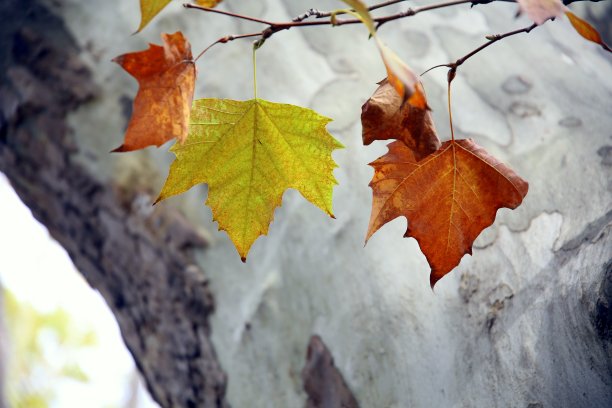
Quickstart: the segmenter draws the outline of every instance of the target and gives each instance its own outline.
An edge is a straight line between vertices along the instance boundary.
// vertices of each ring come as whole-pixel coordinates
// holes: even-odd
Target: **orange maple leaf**
[[[446,142],[434,153],[418,162],[413,151],[399,140],[390,144],[388,153],[370,164],[376,170],[370,185],[373,191],[372,211],[366,241],[383,225],[400,216],[408,218],[408,228],[404,236],[415,237],[431,268],[430,282],[432,289],[436,282],[455,267],[466,253],[471,254],[473,242],[483,229],[492,224],[498,209],[504,207],[513,209],[520,205],[528,190],[528,183],[519,177],[514,171],[494,158],[470,139]]]
[[[600,45],[604,49],[609,52],[612,52],[612,50],[603,40],[599,32],[591,25],[586,21],[580,18],[576,15],[570,11],[566,11],[566,15],[574,28],[581,36],[588,40]]]
[[[181,143],[187,137],[190,113],[196,78],[196,70],[191,51],[191,46],[181,32],[173,34],[162,34],[163,46],[151,44],[148,50],[125,54],[113,59],[139,82],[139,90],[134,101],[132,115],[125,136],[124,144],[112,151],[119,152],[137,150],[152,145],[159,146],[176,137]]]
[[[368,145],[377,140],[385,140],[394,139],[403,141],[406,145],[414,151],[416,159],[420,159],[436,151],[440,146],[440,141],[437,135],[430,110],[426,108],[422,108],[403,102],[401,97],[387,79],[381,81],[378,88],[370,98],[362,107],[361,121],[362,125],[362,136],[364,145]],[[423,106],[427,106],[426,98]],[[424,92],[421,85],[422,96]]]

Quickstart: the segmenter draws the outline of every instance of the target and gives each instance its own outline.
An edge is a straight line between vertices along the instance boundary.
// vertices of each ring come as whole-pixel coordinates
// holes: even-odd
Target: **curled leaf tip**
[[[110,151],[110,153],[120,153],[124,152],[129,151],[129,150],[125,148],[125,144],[124,146],[123,144],[118,147]]]

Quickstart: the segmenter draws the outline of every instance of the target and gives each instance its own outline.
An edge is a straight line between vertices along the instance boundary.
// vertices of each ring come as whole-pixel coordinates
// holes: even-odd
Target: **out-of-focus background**
[[[167,204],[167,208],[179,208],[208,241],[209,249],[197,254],[197,262],[208,275],[217,301],[210,336],[227,379],[227,390],[219,391],[234,406],[297,407],[307,399],[300,377],[308,336],[319,333],[329,346],[346,381],[364,407],[445,406],[603,406],[612,389],[606,356],[606,314],[595,319],[600,303],[600,280],[612,274],[599,264],[610,255],[605,226],[610,216],[610,57],[577,36],[563,21],[536,29],[529,35],[499,43],[463,67],[456,81],[454,114],[459,135],[475,138],[495,154],[508,161],[533,183],[526,203],[510,217],[506,211],[477,244],[474,258],[467,257],[459,268],[440,283],[435,296],[429,291],[426,264],[412,240],[402,240],[405,222],[395,221],[363,248],[362,238],[369,210],[368,163],[385,150],[383,143],[363,150],[360,141],[359,108],[385,72],[361,28],[282,32],[260,50],[260,95],[269,99],[309,106],[335,119],[329,128],[348,148],[333,155],[340,162],[335,202],[339,220],[325,219],[292,191],[287,194],[269,236],[257,241],[248,264],[242,266],[226,236],[218,233],[202,203],[205,192],[201,188]],[[103,298],[86,283],[65,252],[18,198],[6,177],[0,173],[0,282],[2,293],[0,339],[7,403],[14,408],[63,407],[111,408],[155,407],[124,344],[115,319]],[[67,121],[80,149],[75,160],[104,183],[132,187],[138,197],[129,205],[149,215],[149,205],[171,156],[155,149],[118,157],[106,153],[119,144],[137,84],[109,60],[120,53],[144,48],[147,41],[159,42],[159,33],[184,29],[198,51],[221,35],[251,31],[255,26],[218,16],[203,16],[182,9],[177,0],[140,35],[130,36],[138,21],[137,0],[41,0],[39,4],[57,15],[72,36],[98,90]],[[382,28],[381,36],[417,70],[450,61],[482,43],[484,35],[524,26],[527,19],[514,20],[515,4],[435,11]],[[201,61],[197,95],[243,99],[251,97],[249,41],[219,46]],[[328,9],[341,6],[340,1],[225,0],[223,8],[283,21],[311,7]],[[444,88],[445,73],[438,70],[424,79],[440,135],[447,134]],[[598,27],[605,39],[612,40],[612,7],[609,2],[580,2],[571,7]],[[9,80],[30,85],[19,70],[13,70]],[[11,101],[0,97],[0,108],[10,112]],[[0,57],[6,51],[0,35]],[[146,366],[154,371],[156,360]]]
[[[0,330],[0,344],[3,354],[1,359],[6,366],[5,388],[9,406],[15,408],[75,408],[87,406],[93,408],[142,408],[159,407],[149,395],[123,342],[114,316],[99,293],[90,287],[76,269],[66,252],[48,233],[45,227],[33,218],[31,212],[18,198],[4,175],[0,173],[0,245],[1,250],[0,271],[1,295],[4,325]]]

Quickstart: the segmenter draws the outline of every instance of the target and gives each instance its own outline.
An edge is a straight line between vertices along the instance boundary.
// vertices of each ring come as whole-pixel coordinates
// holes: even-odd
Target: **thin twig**
[[[268,25],[273,25],[274,23],[254,17],[239,14],[226,11],[220,9],[212,8],[205,7],[194,4],[188,3],[184,3],[182,7],[189,8],[209,12],[220,14],[236,18]]]
[[[301,21],[301,16],[289,22],[273,22],[253,17],[230,12],[218,9],[204,7],[193,4],[185,3],[184,7],[207,12],[212,12],[240,19],[256,22],[267,25],[272,29],[272,33],[296,27],[318,26],[325,25],[335,26],[355,24],[360,24],[363,22],[358,19],[349,19],[332,21],[331,19],[323,21]],[[415,15],[421,12],[425,11],[467,3],[471,3],[473,0],[453,0],[439,3],[433,5],[410,8],[405,11],[383,17],[373,18],[373,21],[379,24]],[[381,7],[394,3],[385,2],[378,5]],[[318,15],[316,10],[313,9],[314,15]],[[327,17],[324,12],[321,17]]]
[[[254,33],[235,35],[230,35],[223,37],[220,38],[211,44],[202,51],[194,60],[195,63],[200,57],[201,57],[210,49],[216,44],[225,43],[236,40],[236,39],[252,37],[261,36],[261,32],[258,32]]]
[[[381,3],[370,6],[367,10],[371,11],[386,7],[392,5],[403,2],[408,1],[409,0],[389,0]],[[321,12],[315,9],[312,9],[307,12],[315,11],[311,14],[317,18],[326,18],[331,17],[334,12],[331,11]],[[334,13],[337,15],[346,14],[345,10]]]
[[[528,33],[538,26],[538,25],[534,23],[528,27],[523,28],[512,31],[502,34],[489,35],[486,37],[488,41],[454,62],[450,63],[437,65],[430,68],[421,74],[421,76],[432,70],[436,68],[443,67],[447,67],[450,69],[449,74],[449,79],[451,70],[452,72],[452,78],[454,78],[454,74],[458,68],[470,58],[491,45],[498,41],[511,36],[522,33]]]
[[[241,38],[254,37],[261,37],[259,41],[262,43],[274,34],[280,31],[287,30],[294,27],[331,26],[337,26],[363,23],[360,19],[331,19],[333,12],[321,12],[315,9],[311,9],[289,22],[273,22],[253,17],[232,12],[195,5],[196,4],[184,3],[183,7],[202,11],[220,14],[235,18],[267,25],[268,27],[260,32],[247,34],[225,36],[217,40],[206,48],[193,60],[197,60],[205,53],[216,44],[225,43]],[[387,22],[415,15],[425,11],[468,3],[472,3],[473,0],[452,0],[430,5],[405,9],[405,11],[386,16],[374,18],[373,21],[378,24],[377,29],[381,25]],[[368,9],[373,10],[385,7],[408,0],[388,0],[372,6]],[[330,18],[322,21],[302,21],[313,15],[318,18]]]

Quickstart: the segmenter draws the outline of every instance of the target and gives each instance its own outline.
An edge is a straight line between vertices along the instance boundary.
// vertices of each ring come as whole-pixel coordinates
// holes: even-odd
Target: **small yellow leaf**
[[[213,8],[222,2],[224,0],[196,0],[195,2],[199,5],[203,7]]]
[[[376,31],[375,27],[374,22],[369,12],[368,8],[363,1],[359,0],[343,0],[346,4],[350,6],[357,14],[359,18],[369,30],[370,34],[374,37],[376,36]]]
[[[150,23],[151,20],[164,8],[169,4],[171,0],[140,0],[141,22],[137,32],[139,32]]]
[[[241,258],[245,260],[251,246],[259,236],[267,234],[276,207],[280,206],[284,191],[289,188],[297,190],[307,199],[332,217],[332,190],[336,182],[332,170],[337,167],[331,156],[332,151],[343,146],[325,130],[330,120],[309,109],[291,105],[274,103],[259,99],[243,101],[212,99],[201,99],[194,102],[189,134],[184,144],[177,143],[171,149],[176,155],[165,184],[157,201],[185,192],[196,184],[208,183],[208,203],[220,230],[225,230],[235,245]]]
[[[597,30],[586,21],[580,18],[571,12],[567,11],[565,14],[576,31],[583,37],[588,40],[598,44],[602,46],[606,51],[612,52],[612,49],[602,40],[601,36]]]

